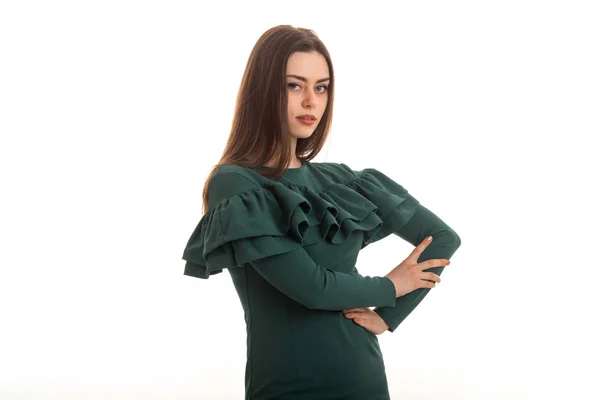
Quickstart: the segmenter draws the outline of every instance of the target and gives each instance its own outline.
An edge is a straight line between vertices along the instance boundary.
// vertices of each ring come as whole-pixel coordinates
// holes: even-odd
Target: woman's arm
[[[355,273],[343,273],[324,268],[316,264],[302,247],[292,251],[257,260],[251,262],[252,267],[266,280],[287,296],[311,309],[334,310],[339,311],[352,308],[376,306],[393,306],[396,302],[396,293],[394,285],[388,277],[365,277]]]
[[[461,239],[451,228],[432,212],[419,203],[418,208],[407,224],[394,233],[403,239],[416,246],[423,241],[425,237],[431,235],[433,240],[418,258],[418,263],[432,259],[450,259],[461,244]],[[399,325],[416,307],[429,292],[430,288],[419,288],[395,300],[395,306],[380,306],[374,309],[389,326],[389,331],[393,332]],[[425,270],[440,275],[445,267],[436,267]]]

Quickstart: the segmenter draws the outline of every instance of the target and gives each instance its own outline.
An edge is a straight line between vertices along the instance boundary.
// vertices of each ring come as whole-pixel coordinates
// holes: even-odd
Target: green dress
[[[306,163],[300,168],[288,169],[280,180],[265,178],[255,170],[230,164],[218,167],[209,187],[209,207],[189,239],[183,254],[186,275],[205,279],[226,269],[230,274],[244,311],[247,330],[247,356],[245,379],[245,400],[330,400],[382,400],[390,398],[384,363],[377,336],[344,316],[343,309],[371,306],[387,323],[393,332],[430,290],[422,288],[396,299],[394,285],[388,278],[361,276],[355,267],[359,250],[393,233],[416,246],[428,235],[434,239],[419,258],[419,262],[435,258],[450,258],[460,245],[460,237],[438,217],[422,205],[400,185],[376,169],[353,170],[343,163]],[[426,270],[441,274],[443,266]]]

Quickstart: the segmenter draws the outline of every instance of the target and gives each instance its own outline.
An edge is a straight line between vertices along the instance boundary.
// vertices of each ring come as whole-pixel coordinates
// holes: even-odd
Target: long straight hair
[[[257,171],[266,177],[279,180],[293,159],[290,146],[291,136],[288,121],[286,79],[286,67],[289,57],[296,52],[319,52],[326,60],[329,68],[330,80],[328,87],[328,102],[322,118],[311,136],[307,138],[298,138],[295,157],[303,164],[316,156],[324,146],[331,127],[334,93],[334,73],[331,58],[326,47],[312,30],[284,24],[271,28],[262,34],[251,51],[241,82],[237,97],[231,130],[225,148],[219,161],[213,167],[204,185],[203,194],[203,215],[208,211],[208,189],[210,181],[219,166],[226,164],[234,164],[252,168],[263,167],[268,161],[273,160],[273,167]]]

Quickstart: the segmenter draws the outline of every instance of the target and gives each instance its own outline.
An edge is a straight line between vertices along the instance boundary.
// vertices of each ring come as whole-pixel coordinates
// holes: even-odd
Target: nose
[[[308,91],[308,93],[303,100],[303,106],[309,108],[315,108],[317,104],[317,98],[314,92]]]

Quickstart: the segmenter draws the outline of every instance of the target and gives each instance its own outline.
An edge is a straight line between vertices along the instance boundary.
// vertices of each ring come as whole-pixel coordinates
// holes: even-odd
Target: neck
[[[292,159],[287,167],[288,168],[298,168],[302,166],[302,164],[297,158],[295,155],[296,153],[297,138],[293,137],[290,141],[290,143],[291,149],[290,149],[292,156],[293,154]],[[264,165],[271,168],[272,166],[271,161]]]
[[[289,168],[298,168],[302,166],[302,164],[296,157],[296,156],[297,138],[293,137],[290,142],[291,142],[291,154],[294,154],[293,159],[288,167]]]

